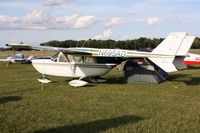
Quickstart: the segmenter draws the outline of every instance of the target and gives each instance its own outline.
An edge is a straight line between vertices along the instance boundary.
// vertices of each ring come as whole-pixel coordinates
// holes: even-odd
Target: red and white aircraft
[[[184,62],[185,65],[200,65],[200,55],[196,54],[187,53],[189,54],[187,55],[189,56],[185,57]]]

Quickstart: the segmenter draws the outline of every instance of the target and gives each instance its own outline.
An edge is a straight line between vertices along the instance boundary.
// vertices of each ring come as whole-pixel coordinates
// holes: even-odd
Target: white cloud
[[[1,17],[0,15],[0,23],[8,23],[13,22],[18,19],[15,17],[11,17],[2,15]]]
[[[35,10],[37,9],[33,10],[31,13],[27,14],[24,18],[23,16],[23,22],[26,23],[37,23],[35,24],[39,23],[37,24],[42,23],[44,22],[44,21],[49,19],[48,14],[43,10]]]
[[[115,25],[119,25],[125,23],[122,19],[118,17],[115,17],[111,19],[106,21],[105,20],[105,24],[104,22],[105,26],[110,27]]]
[[[95,36],[95,39],[110,39],[111,38],[113,33],[111,29],[106,29],[108,30],[103,30],[105,31],[101,34]]]
[[[90,25],[94,24],[95,23],[95,19],[97,19],[93,16],[78,16],[75,18],[75,22],[74,22],[72,27],[75,28],[85,28],[89,26]]]
[[[151,17],[146,19],[142,18],[139,18],[135,21],[148,24],[149,26],[157,24],[161,22],[161,20],[157,17]]]
[[[50,22],[51,26],[52,24],[52,28],[61,29],[59,28],[68,29],[68,28],[75,29],[86,28],[92,25],[96,22],[96,18],[93,16],[85,15],[87,16],[80,16],[76,14],[75,14],[71,16],[66,16],[52,17],[51,21]]]
[[[18,22],[18,18],[16,17],[2,16],[0,16],[0,29],[4,29],[15,28],[17,24],[15,23]]]
[[[77,29],[86,28],[90,26],[91,26],[97,22],[96,19],[96,17],[88,15],[82,16],[75,14],[71,16],[52,16],[47,13],[43,10],[34,10],[30,13],[29,13],[25,16],[20,18],[14,17],[4,16],[0,16],[0,29]]]
[[[136,21],[138,22],[142,22],[143,23],[147,21],[143,18],[137,18]]]
[[[47,6],[57,6],[67,4],[73,0],[44,0],[44,5]]]
[[[156,17],[152,17],[147,19],[148,25],[154,25],[161,22],[162,21],[158,18]]]

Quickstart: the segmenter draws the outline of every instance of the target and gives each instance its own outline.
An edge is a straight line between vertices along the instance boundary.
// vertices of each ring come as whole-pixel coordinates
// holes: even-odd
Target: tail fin
[[[181,47],[181,43],[182,44],[184,40],[187,35],[187,33],[183,32],[176,32],[169,34],[166,39],[161,42],[161,44],[156,47],[152,52],[152,54],[156,54],[167,55],[171,57],[161,58],[149,58],[152,62],[162,69],[166,72],[172,72],[177,71],[176,67],[173,63],[174,60],[177,53]],[[183,49],[185,50],[184,47]],[[181,51],[180,53],[182,53]]]
[[[167,55],[175,55],[179,49],[181,45],[187,34],[188,33],[182,32],[174,32],[170,34],[169,34],[166,39],[163,40],[152,52],[152,53],[157,54],[161,54],[165,53]]]
[[[178,70],[185,69],[188,67],[184,64],[184,60],[188,52],[194,41],[195,37],[193,36],[186,36],[182,43],[180,48],[179,49],[173,62],[173,63]]]
[[[192,45],[194,41],[195,37],[193,36],[186,36],[181,45],[177,53],[176,52],[176,56],[186,56],[187,54],[187,53]]]

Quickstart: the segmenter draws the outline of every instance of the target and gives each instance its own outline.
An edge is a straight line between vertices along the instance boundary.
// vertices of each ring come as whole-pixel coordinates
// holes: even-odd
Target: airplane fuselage
[[[117,65],[118,64],[107,64],[89,63],[78,63],[60,62],[55,62],[50,59],[37,59],[32,61],[32,64],[37,71],[43,74],[47,75],[65,77],[80,78],[87,77],[91,77],[103,75],[110,71],[111,69]]]

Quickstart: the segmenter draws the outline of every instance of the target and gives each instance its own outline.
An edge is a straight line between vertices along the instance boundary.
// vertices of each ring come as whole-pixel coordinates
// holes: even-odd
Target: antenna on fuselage
[[[89,39],[87,41],[86,39],[81,47],[83,47],[85,44]]]

